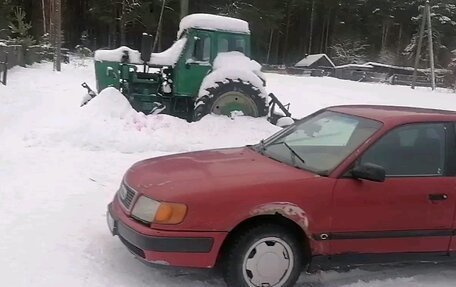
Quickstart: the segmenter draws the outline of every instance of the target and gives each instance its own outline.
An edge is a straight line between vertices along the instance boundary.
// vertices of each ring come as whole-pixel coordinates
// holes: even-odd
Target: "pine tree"
[[[26,14],[24,10],[20,7],[16,7],[14,11],[14,16],[9,25],[10,32],[11,34],[10,39],[13,43],[21,45],[27,47],[32,45],[36,42],[29,33],[32,27],[31,23],[26,21]]]

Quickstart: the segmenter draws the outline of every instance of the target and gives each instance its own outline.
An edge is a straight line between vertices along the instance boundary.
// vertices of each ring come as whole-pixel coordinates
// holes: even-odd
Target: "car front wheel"
[[[229,247],[225,263],[224,273],[225,281],[229,287],[261,287],[265,286],[274,287],[289,287],[294,286],[299,277],[303,267],[304,262],[302,249],[298,237],[283,227],[273,224],[264,224],[243,232],[235,239]]]

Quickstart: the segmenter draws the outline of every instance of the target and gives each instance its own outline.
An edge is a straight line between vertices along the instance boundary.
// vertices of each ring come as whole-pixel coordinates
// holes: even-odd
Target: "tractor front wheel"
[[[193,117],[193,121],[198,121],[206,115],[211,114],[231,116],[233,112],[241,112],[244,116],[261,117],[268,115],[268,109],[266,100],[261,95],[261,90],[248,82],[244,82],[241,80],[234,80],[228,79],[223,82],[217,82],[215,87],[209,88],[207,90],[208,94],[195,102],[195,107]]]

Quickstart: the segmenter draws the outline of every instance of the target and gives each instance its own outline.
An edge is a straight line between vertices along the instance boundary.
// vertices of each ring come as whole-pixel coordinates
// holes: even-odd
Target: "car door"
[[[455,206],[455,210],[453,218],[453,222],[452,226],[453,232],[449,250],[451,255],[454,256],[456,256],[456,208]],[[456,123],[453,123],[453,132],[454,130],[456,135]],[[454,156],[452,161],[455,166],[456,164],[456,156]],[[453,146],[456,147],[456,144]],[[454,204],[456,205],[456,203]]]
[[[361,157],[356,164],[373,163],[385,168],[387,178],[385,182],[379,183],[345,177],[338,180],[334,190],[332,207],[333,219],[331,233],[322,237],[330,241],[331,254],[356,253],[413,253],[448,252],[452,232],[455,203],[455,178],[451,176],[452,168],[447,158],[454,155],[454,133],[451,125],[444,123],[424,123],[401,126],[391,131],[370,147]]]

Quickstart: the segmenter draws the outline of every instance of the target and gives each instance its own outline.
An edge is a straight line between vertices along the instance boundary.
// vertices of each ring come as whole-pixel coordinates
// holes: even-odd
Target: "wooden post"
[[[55,6],[55,28],[56,32],[55,39],[56,37],[55,58],[55,67],[58,72],[62,71],[61,70],[61,49],[62,41],[61,37],[62,33],[61,28],[61,0],[54,0],[56,1]]]
[[[435,66],[434,57],[433,36],[432,24],[431,13],[430,1],[428,0],[427,0],[426,5],[428,28],[428,45],[430,61],[431,77],[432,90],[435,90],[436,88]]]
[[[2,62],[3,66],[3,74],[2,81],[3,85],[7,86],[7,81],[8,65],[8,53],[5,53],[5,59],[3,64]]]
[[[420,28],[420,31],[418,45],[416,54],[414,70],[413,77],[412,85],[412,89],[415,89],[416,85],[417,77],[417,73],[420,59],[424,34],[425,25],[426,21],[426,16],[427,10],[425,9],[423,9],[422,20]]]

